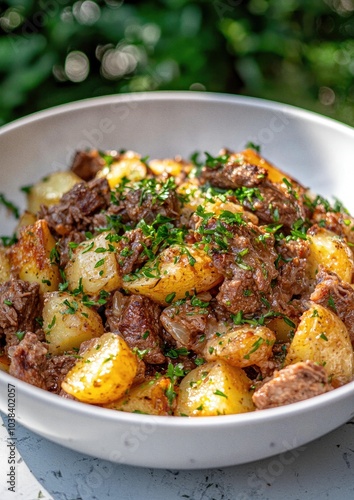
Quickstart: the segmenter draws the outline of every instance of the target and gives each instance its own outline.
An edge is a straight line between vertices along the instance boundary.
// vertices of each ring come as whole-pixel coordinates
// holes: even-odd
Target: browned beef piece
[[[279,308],[285,310],[289,301],[295,296],[305,296],[308,300],[309,281],[306,272],[307,259],[310,251],[309,242],[305,240],[286,241],[282,240],[276,248],[279,254],[277,267],[279,274],[273,290],[273,306],[277,309]]]
[[[17,279],[12,279],[0,285],[0,335],[6,335],[6,350],[13,345],[17,345],[19,342],[16,332],[36,331],[36,317],[40,316],[40,308],[39,285],[36,283],[31,283]]]
[[[118,243],[117,248],[116,256],[118,264],[121,270],[122,274],[129,274],[148,260],[148,255],[144,251],[145,247],[149,248],[151,245],[151,239],[145,236],[140,228],[135,229],[125,233],[121,241]]]
[[[22,340],[17,346],[12,346],[9,350],[9,356],[11,360],[9,371],[10,375],[15,377],[32,385],[34,385],[43,389],[47,389],[44,375],[47,364],[47,349],[43,343],[39,341],[37,335],[28,331]]]
[[[300,200],[296,199],[292,194],[282,189],[283,188],[266,180],[259,188],[259,195],[254,197],[251,201],[246,198],[243,202],[243,206],[254,213],[259,218],[260,224],[264,224],[277,223],[289,228],[300,218],[304,219],[306,214],[303,206]]]
[[[61,390],[61,384],[64,379],[66,375],[75,364],[77,359],[73,356],[67,355],[61,355],[59,356],[54,356],[48,359],[43,374],[47,390],[54,393],[59,394]]]
[[[201,352],[205,344],[205,332],[208,321],[211,317],[210,306],[205,307],[193,306],[189,300],[179,306],[171,305],[164,309],[160,317],[160,320],[165,330],[176,342],[176,347],[184,347],[195,352]]]
[[[275,371],[272,379],[267,382],[256,391],[253,396],[253,402],[258,410],[276,407],[285,405],[308,399],[326,392],[330,391],[332,388],[328,382],[328,378],[325,369],[311,361],[306,361],[290,365],[278,371]]]
[[[267,175],[267,171],[263,168],[240,160],[231,160],[215,168],[204,166],[201,175],[201,180],[203,183],[208,182],[213,186],[228,189],[235,189],[242,186],[249,187],[259,186]]]
[[[138,295],[133,295],[129,297],[125,297],[119,292],[115,292],[112,305],[106,309],[106,314],[108,325],[111,331],[120,333],[124,338],[131,349],[137,348],[141,351],[147,351],[143,358],[145,362],[153,364],[160,364],[165,362],[165,357],[162,351],[161,326],[159,319],[160,315],[160,310],[159,306],[148,298]]]
[[[64,194],[58,204],[50,207],[42,206],[38,217],[44,218],[47,222],[51,231],[59,237],[66,236],[73,231],[85,231],[89,229],[91,225],[91,220],[93,215],[107,208],[110,202],[110,191],[109,184],[105,178],[93,180],[87,183],[83,182],[75,185],[71,190]]]
[[[233,236],[229,241],[227,251],[215,251],[212,255],[214,266],[226,277],[215,299],[226,309],[233,314],[242,311],[246,314],[258,312],[264,305],[264,299],[269,300],[272,291],[270,282],[278,276],[274,263],[277,257],[274,247],[274,236],[267,234],[268,238],[263,238],[264,234],[263,229],[249,223],[244,225],[227,226]],[[214,222],[210,221],[210,228]]]
[[[68,244],[73,243],[78,244],[86,240],[85,231],[77,231],[73,230],[68,235],[64,236],[58,240],[58,248],[60,256],[60,267],[64,268],[70,260],[70,257],[72,250]]]
[[[96,149],[88,152],[82,151],[77,151],[74,157],[71,169],[74,173],[80,177],[85,181],[89,181],[93,179],[97,173],[99,171],[105,166],[105,162]]]
[[[332,311],[336,313],[346,326],[353,344],[354,346],[354,290],[350,284],[343,281],[334,273],[329,273],[321,269],[317,276],[317,284],[315,289],[310,298],[312,301],[332,310]]]
[[[156,218],[158,214],[175,220],[179,216],[180,210],[179,199],[178,201],[177,193],[173,190],[169,190],[163,200],[159,200],[155,195],[142,189],[138,189],[136,190],[127,190],[122,198],[117,201],[117,205],[112,207],[108,213],[108,216],[112,210],[117,215],[121,215],[122,222],[125,224],[132,222],[136,224],[143,219],[147,224],[151,224]]]

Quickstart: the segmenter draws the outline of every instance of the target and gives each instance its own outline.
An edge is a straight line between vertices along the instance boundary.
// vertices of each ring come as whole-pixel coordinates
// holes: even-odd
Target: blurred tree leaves
[[[354,125],[354,0],[196,0],[123,1],[119,0],[3,0],[0,5],[0,124],[31,112],[58,104],[93,96],[124,92],[162,89],[201,90],[246,94],[294,104],[326,114],[348,123]]]

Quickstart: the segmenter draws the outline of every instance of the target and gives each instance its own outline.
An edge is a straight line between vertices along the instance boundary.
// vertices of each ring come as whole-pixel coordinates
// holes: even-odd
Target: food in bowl
[[[239,153],[225,150],[200,162],[198,154],[187,161],[182,158],[151,160],[131,151],[78,151],[69,171],[52,174],[28,189],[28,211],[21,216],[15,239],[0,249],[0,328],[3,350],[1,366],[15,377],[61,396],[115,410],[156,415],[207,416],[242,413],[285,405],[322,394],[353,380],[354,305],[353,270],[354,220],[338,200],[332,205],[262,158],[253,146]]]

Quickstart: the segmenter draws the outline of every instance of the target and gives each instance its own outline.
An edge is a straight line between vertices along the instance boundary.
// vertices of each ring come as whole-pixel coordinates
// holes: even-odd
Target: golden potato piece
[[[124,340],[118,335],[111,333],[106,333],[99,337],[90,349],[84,352],[82,358],[78,360],[76,364],[69,372],[62,383],[63,390],[83,402],[102,405],[115,401],[123,395],[131,385],[136,374],[138,362],[136,356],[130,349]]]
[[[123,178],[125,178],[133,182],[142,180],[146,177],[147,171],[145,163],[141,161],[141,156],[134,152],[128,151],[120,156],[118,160],[113,162],[112,164],[105,167],[97,173],[96,177],[99,178],[106,177],[111,189],[113,189],[120,184]]]
[[[193,169],[193,165],[177,158],[173,159],[168,158],[164,159],[153,159],[149,161],[149,167],[156,176],[166,173],[173,176],[177,176],[181,174],[182,170],[188,173]]]
[[[49,344],[49,352],[58,355],[75,348],[79,348],[82,342],[104,334],[103,324],[100,315],[93,309],[82,304],[79,298],[74,297],[68,293],[53,292],[45,294],[43,312],[43,328],[46,336],[46,340]]]
[[[0,283],[2,283],[9,280],[10,278],[10,262],[8,257],[6,254],[6,248],[1,246],[0,247]]]
[[[318,304],[312,306],[302,315],[300,323],[296,331],[285,360],[285,365],[293,364],[300,361],[310,360],[323,365],[334,386],[342,385],[353,379],[353,350],[347,329],[344,324],[335,313]]]
[[[61,279],[59,270],[57,265],[53,258],[52,253],[55,249],[56,242],[50,232],[46,220],[39,220],[34,224],[26,227],[21,231],[19,240],[11,249],[9,254],[10,258],[11,266],[17,270],[19,278],[25,281],[32,282],[38,282],[41,294],[51,291],[57,290]]]
[[[251,382],[242,369],[229,365],[223,360],[209,362],[194,369],[183,378],[180,384],[177,406],[175,413],[176,416],[211,416],[242,413],[253,411],[254,407],[250,390]]]
[[[66,277],[69,284],[69,289],[73,290],[77,288],[80,281],[84,293],[91,295],[96,295],[103,289],[108,292],[115,290],[121,286],[122,282],[122,278],[120,275],[115,253],[116,248],[116,244],[110,242],[107,238],[110,233],[104,232],[93,238],[80,244],[73,253],[73,256],[66,266],[65,271]]]
[[[36,220],[36,216],[32,213],[28,211],[24,211],[20,217],[19,221],[18,222],[16,230],[16,234],[17,238],[19,238],[23,229],[24,228],[35,223],[37,219]]]
[[[166,299],[173,294],[173,298],[177,300],[185,297],[186,292],[194,293],[198,293],[209,290],[222,280],[222,276],[217,270],[213,264],[211,258],[201,249],[191,246],[180,247],[176,245],[163,250],[154,261],[143,267],[140,272],[141,277],[124,283],[124,288],[133,294],[138,294],[146,296],[163,305],[166,305]]]
[[[171,415],[171,408],[166,393],[170,385],[170,380],[165,377],[161,377],[156,380],[147,381],[130,389],[122,398],[107,405],[103,405],[107,408],[126,412],[141,413],[153,415]]]
[[[308,259],[307,271],[310,277],[314,279],[318,271],[320,265],[332,272],[334,272],[344,281],[351,283],[354,265],[353,256],[352,251],[344,240],[334,233],[324,228],[316,227],[309,231],[308,235],[308,239],[310,243],[310,253]]]
[[[271,330],[264,326],[243,325],[223,334],[215,334],[211,339],[207,341],[203,356],[209,361],[222,359],[232,366],[243,368],[248,366],[255,365],[261,366],[272,356],[272,347],[276,340],[276,336]]]
[[[63,195],[67,192],[76,184],[83,181],[77,175],[70,171],[60,171],[50,174],[39,182],[31,186],[27,195],[27,201],[28,211],[35,215],[38,212],[42,204],[48,206],[54,205],[58,203]]]

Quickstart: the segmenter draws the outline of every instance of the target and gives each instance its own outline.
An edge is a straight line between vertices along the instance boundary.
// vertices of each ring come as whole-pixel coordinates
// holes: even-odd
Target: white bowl
[[[275,164],[326,197],[333,193],[354,211],[353,182],[354,130],[329,119],[291,107],[256,99],[203,93],[175,92],[159,92],[116,96],[87,100],[38,113],[3,127],[0,131],[1,191],[11,199],[23,201],[17,188],[34,182],[46,173],[68,165],[75,150],[90,147],[102,149],[133,149],[145,155],[161,157],[179,154],[186,156],[197,150],[215,153],[223,146],[239,150],[250,140],[261,145],[263,154]],[[16,417],[24,426],[53,441],[78,451],[119,463],[150,467],[191,469],[235,465],[286,452],[323,435],[339,426],[354,416],[354,382],[321,396],[287,406],[247,414],[204,418],[162,417],[117,412],[66,400],[19,381],[0,372],[0,409],[6,414],[8,410],[8,383],[16,387]],[[11,233],[13,226],[1,213],[0,234]]]

